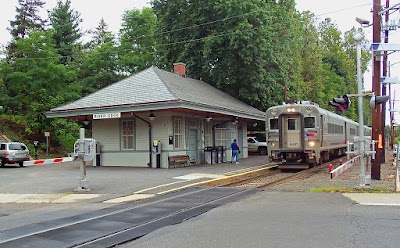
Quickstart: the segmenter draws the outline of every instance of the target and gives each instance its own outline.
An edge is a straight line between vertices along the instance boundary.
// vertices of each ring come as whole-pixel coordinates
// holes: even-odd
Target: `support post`
[[[91,190],[88,185],[88,183],[86,175],[86,162],[84,158],[85,156],[85,129],[80,127],[79,151],[78,157],[81,159],[80,174],[80,179],[78,188],[77,188],[73,191],[80,192],[85,191],[83,192],[89,191]]]
[[[360,187],[365,187],[366,184],[365,179],[365,168],[364,151],[365,147],[364,142],[364,127],[363,104],[363,90],[362,79],[361,58],[362,60],[361,51],[361,42],[364,37],[363,35],[358,33],[359,34],[356,34],[354,38],[356,42],[357,64],[357,71],[358,93],[358,115],[359,129],[358,127],[359,133],[359,140],[358,138],[359,144],[358,150],[360,157],[360,174],[359,178],[360,182]]]

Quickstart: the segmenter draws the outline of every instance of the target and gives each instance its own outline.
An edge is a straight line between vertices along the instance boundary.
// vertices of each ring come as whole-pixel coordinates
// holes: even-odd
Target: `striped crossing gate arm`
[[[361,155],[359,155],[347,161],[340,166],[336,168],[330,172],[331,178],[332,179],[336,178],[338,176],[348,169],[356,163],[360,161],[361,157]]]
[[[68,162],[76,160],[76,157],[63,157],[61,158],[43,159],[38,160],[24,161],[23,164],[25,166],[39,165],[48,164],[60,163],[64,162]]]

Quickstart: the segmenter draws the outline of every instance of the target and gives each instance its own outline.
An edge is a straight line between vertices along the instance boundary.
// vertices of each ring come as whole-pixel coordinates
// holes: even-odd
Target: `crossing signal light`
[[[390,96],[378,96],[372,95],[370,102],[370,107],[374,109],[380,104],[384,103],[384,102],[388,101],[388,100]]]
[[[351,102],[347,94],[346,94],[341,97],[335,98],[333,98],[333,100],[329,102],[329,106],[330,105],[336,108],[336,113],[341,114],[345,111],[347,111],[351,104]]]

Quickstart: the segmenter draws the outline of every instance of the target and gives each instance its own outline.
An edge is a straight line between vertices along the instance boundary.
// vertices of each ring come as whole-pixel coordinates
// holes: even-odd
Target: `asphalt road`
[[[400,206],[366,206],[357,204],[339,193],[278,192],[262,192],[240,201],[227,204],[173,226],[164,227],[121,247],[245,247],[400,247],[398,236],[400,228]],[[0,231],[34,223],[68,217],[112,206],[102,202],[105,200],[130,194],[135,191],[161,184],[171,182],[171,178],[198,172],[207,173],[221,173],[228,170],[245,168],[244,163],[249,162],[246,166],[259,165],[264,161],[264,157],[255,156],[253,160],[244,161],[239,165],[223,164],[189,168],[164,170],[143,168],[103,167],[88,167],[89,186],[93,189],[88,194],[99,194],[94,199],[61,204],[17,203],[0,203]],[[78,186],[79,176],[79,161],[63,164],[22,168],[10,166],[0,169],[0,194],[69,194]]]
[[[179,248],[228,247],[235,248],[250,247],[254,248],[277,247],[288,247],[307,248],[316,247],[369,248],[400,247],[399,235],[400,225],[400,206],[365,206],[356,204],[347,198],[337,193],[262,192],[243,200],[216,208],[204,214],[186,221],[178,225],[165,227],[120,247],[151,248],[157,247],[170,248]]]

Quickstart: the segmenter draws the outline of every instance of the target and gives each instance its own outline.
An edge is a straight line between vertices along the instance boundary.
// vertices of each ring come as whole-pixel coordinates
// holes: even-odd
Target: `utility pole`
[[[386,105],[385,101],[382,105],[382,144],[384,144],[384,148],[386,145],[386,130],[385,126],[386,120]],[[386,50],[384,53],[382,67],[383,65],[383,77],[386,77],[388,74],[388,53]],[[389,1],[391,0],[386,0],[386,1],[385,24],[388,24],[389,18]],[[388,43],[389,37],[389,26],[385,25],[384,38],[384,43]],[[382,96],[387,94],[386,93],[386,84],[382,84]],[[383,147],[382,152],[382,162],[385,162],[385,150]],[[389,85],[389,92],[390,90],[390,83]],[[389,105],[390,107],[390,102]]]
[[[373,0],[373,43],[380,43],[381,39],[381,18],[379,12],[380,12],[381,2],[380,0]],[[379,106],[372,110],[372,140],[382,140],[382,110],[381,112],[382,107]],[[374,55],[372,63],[373,65],[372,85],[373,91],[377,97],[381,95],[380,85],[381,77],[380,62],[379,57],[375,56]],[[378,141],[375,148],[376,154],[375,158],[372,162],[371,171],[371,179],[380,180],[380,168],[382,157],[382,148],[380,148]]]

